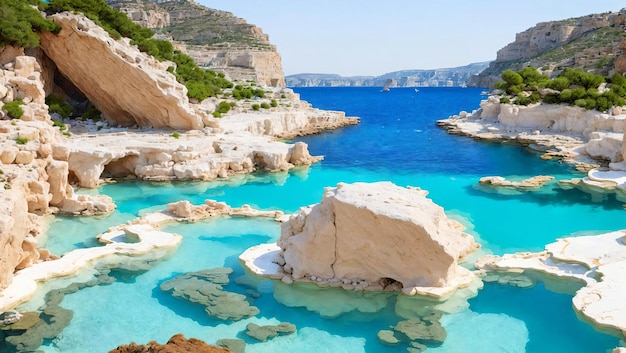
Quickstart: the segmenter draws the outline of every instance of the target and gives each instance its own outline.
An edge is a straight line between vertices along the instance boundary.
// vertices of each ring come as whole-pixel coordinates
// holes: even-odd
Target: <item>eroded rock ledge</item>
[[[157,260],[167,256],[172,251],[177,248],[182,239],[180,235],[161,231],[160,226],[167,223],[178,222],[193,222],[211,217],[226,216],[253,217],[265,217],[280,220],[284,216],[281,211],[257,211],[247,205],[237,208],[231,207],[224,203],[211,200],[206,200],[204,205],[193,206],[187,201],[176,202],[168,205],[166,210],[151,213],[122,225],[110,228],[107,232],[97,236],[98,241],[105,245],[101,247],[78,249],[65,254],[60,258],[44,262],[40,262],[16,272],[13,280],[7,288],[0,292],[0,312],[12,309],[31,298],[37,288],[37,284],[51,278],[71,276],[88,266],[92,266],[97,261],[106,261],[111,258],[113,262],[119,265],[119,259],[115,260],[115,255],[125,255],[130,259],[143,257],[149,261]]]
[[[400,289],[408,295],[418,294],[444,297],[460,287],[468,286],[475,278],[472,272],[458,265],[458,261],[478,248],[471,236],[462,232],[463,226],[445,216],[443,209],[425,197],[428,192],[415,188],[402,188],[387,182],[372,183],[338,184],[337,188],[327,188],[320,204],[303,208],[283,225],[280,238],[276,244],[262,245],[248,249],[239,257],[251,271],[260,275],[281,279],[286,282],[301,281],[354,289],[379,290]]]
[[[544,153],[542,159],[561,159],[574,165],[581,170],[586,171],[598,166],[601,162],[618,162],[624,159],[621,151],[625,117],[620,108],[615,108],[612,114],[601,113],[597,111],[563,105],[549,105],[521,106],[499,103],[499,97],[492,96],[480,103],[480,109],[472,113],[462,112],[458,115],[436,122],[451,134],[463,135],[483,140],[500,141],[512,141]]]

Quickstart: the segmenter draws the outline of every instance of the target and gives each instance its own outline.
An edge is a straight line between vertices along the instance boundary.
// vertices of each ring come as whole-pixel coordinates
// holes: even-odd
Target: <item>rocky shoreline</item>
[[[626,177],[624,136],[626,116],[620,107],[615,107],[610,114],[562,105],[538,105],[526,107],[501,104],[496,96],[481,102],[481,109],[470,113],[465,112],[436,123],[452,134],[471,137],[478,140],[505,143],[512,142],[543,153],[542,159],[558,159],[575,166],[577,170],[587,173],[587,177],[558,181],[562,188],[577,187],[584,191],[614,193],[619,200],[626,200]],[[519,253],[500,256],[484,256],[474,264],[484,281],[498,281],[522,286],[531,284],[537,280],[537,274],[541,274],[540,280],[557,286],[564,281],[581,289],[575,290],[573,304],[575,311],[598,329],[609,332],[619,337],[626,334],[625,308],[621,300],[625,287],[622,275],[626,256],[625,230],[617,230],[606,234],[559,239],[554,243],[546,245],[546,251],[535,253]],[[538,176],[516,184],[501,177],[484,177],[480,182],[491,187],[520,189],[525,182],[532,188],[539,186],[535,181],[546,181],[551,176]],[[613,352],[623,352],[624,348],[616,348]]]

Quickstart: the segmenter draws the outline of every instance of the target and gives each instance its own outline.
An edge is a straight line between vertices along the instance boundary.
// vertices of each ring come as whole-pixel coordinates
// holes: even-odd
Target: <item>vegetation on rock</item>
[[[166,60],[173,61],[176,65],[167,70],[175,75],[178,81],[186,86],[188,90],[187,97],[201,100],[217,95],[224,88],[232,88],[232,83],[225,79],[224,74],[202,69],[197,66],[191,57],[179,51],[175,50],[169,41],[152,39],[154,32],[135,23],[124,13],[111,7],[103,0],[51,0],[47,7],[48,14],[64,11],[80,12],[103,28],[115,39],[126,37],[131,39],[131,44],[137,45],[140,50],[162,61]]]
[[[496,88],[502,91],[500,102],[521,105],[527,105],[542,102],[550,104],[559,104],[564,103],[574,106],[578,106],[590,110],[594,109],[605,112],[614,106],[626,106],[626,79],[620,73],[615,73],[610,77],[586,72],[580,69],[565,68],[562,72],[552,79],[547,75],[541,73],[538,69],[531,67],[526,67],[518,71],[508,70],[503,72],[501,76],[504,81],[496,83]]]
[[[60,26],[53,21],[43,18],[37,9],[31,6],[40,4],[39,0],[0,0],[0,46],[4,46],[9,45],[17,47],[32,48],[39,46],[39,38],[36,31],[48,31],[56,33],[60,30]],[[45,7],[45,4],[41,3],[40,7]]]
[[[56,95],[51,94],[46,97],[45,102],[48,106],[48,110],[50,114],[55,113],[59,114],[63,118],[67,118],[71,115],[72,111],[72,106]]]
[[[6,111],[9,117],[13,119],[18,119],[22,117],[24,113],[23,109],[21,107],[24,103],[22,99],[17,99],[3,105],[2,110]]]

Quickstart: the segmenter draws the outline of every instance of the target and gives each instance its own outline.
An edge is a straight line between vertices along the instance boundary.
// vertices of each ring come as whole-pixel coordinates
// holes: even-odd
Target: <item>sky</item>
[[[317,0],[313,1],[281,0],[256,1],[250,0],[195,0],[206,7],[227,11],[263,29],[280,53],[285,75],[304,73],[323,73],[347,76],[367,75],[376,76],[395,71],[413,69],[431,69],[455,67],[495,59],[497,51],[515,40],[515,35],[541,22],[564,19],[611,11],[616,12],[626,7],[624,0],[535,0],[513,1],[491,0],[360,0]]]

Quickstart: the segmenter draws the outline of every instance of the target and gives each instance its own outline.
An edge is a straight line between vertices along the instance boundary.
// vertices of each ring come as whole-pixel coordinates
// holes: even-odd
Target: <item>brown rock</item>
[[[230,350],[209,345],[201,340],[193,338],[187,339],[181,334],[176,334],[164,345],[152,341],[144,345],[138,345],[134,343],[119,346],[115,349],[108,352],[111,353],[181,353],[185,352],[204,353],[230,353]]]

